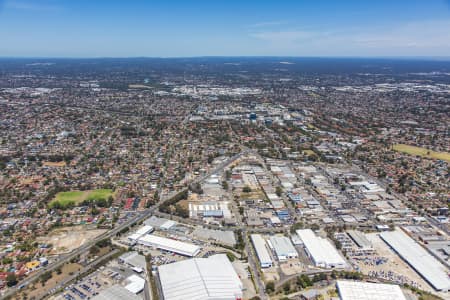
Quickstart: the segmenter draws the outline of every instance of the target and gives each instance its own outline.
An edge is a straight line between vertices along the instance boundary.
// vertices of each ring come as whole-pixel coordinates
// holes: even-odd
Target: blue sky
[[[121,57],[142,56],[161,57],[194,56],[436,56],[450,56],[450,0],[335,0],[331,1],[319,0],[240,0],[187,0],[181,1],[165,0],[0,0],[0,56],[27,57]]]

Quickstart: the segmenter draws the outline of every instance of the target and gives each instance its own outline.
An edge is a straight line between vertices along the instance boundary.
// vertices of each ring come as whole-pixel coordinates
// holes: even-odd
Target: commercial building
[[[287,259],[290,258],[294,258],[298,257],[298,253],[289,238],[282,236],[272,236],[270,239],[270,244],[275,252],[278,259],[278,260],[282,261]]]
[[[164,250],[186,256],[193,257],[199,253],[201,249],[196,245],[167,238],[149,234],[147,234],[138,239],[136,243],[146,246]]]
[[[338,280],[336,286],[341,300],[381,300],[379,299],[388,300],[406,300],[405,296],[398,285],[373,283],[361,282],[354,281]]]
[[[163,295],[165,300],[177,300],[192,299],[213,300],[242,299],[243,295],[242,291],[243,287],[242,283],[232,265],[225,254],[218,254],[205,258],[197,258],[181,261],[175,263],[164,265],[158,267],[159,278]]]
[[[273,262],[269,253],[266,247],[266,243],[262,236],[258,234],[252,234],[251,237],[252,242],[256,252],[261,268],[267,268],[272,266]]]
[[[313,262],[317,267],[330,268],[344,268],[348,266],[345,261],[334,246],[326,239],[319,237],[310,229],[304,229],[295,231],[301,240],[306,251],[306,252]]]
[[[417,272],[435,289],[439,291],[450,291],[450,279],[448,275],[449,273],[448,269],[416,242],[405,233],[397,228],[395,231],[380,233],[380,237],[403,259]]]

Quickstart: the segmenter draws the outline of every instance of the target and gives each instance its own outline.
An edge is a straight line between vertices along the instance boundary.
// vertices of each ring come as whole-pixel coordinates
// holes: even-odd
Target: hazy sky
[[[186,0],[180,1],[168,0],[0,0],[0,56],[89,57],[114,57],[147,56],[169,57],[176,56],[371,56],[450,56],[450,0],[331,0],[296,0],[292,1],[274,0]]]

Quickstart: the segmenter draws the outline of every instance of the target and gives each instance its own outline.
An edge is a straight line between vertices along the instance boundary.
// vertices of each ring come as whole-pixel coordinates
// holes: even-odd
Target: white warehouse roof
[[[134,233],[130,234],[128,237],[129,240],[134,242],[138,240],[138,239],[144,235],[152,232],[154,228],[152,226],[148,225],[144,225]]]
[[[143,235],[149,233],[153,231],[153,227],[149,225],[145,225],[143,226],[135,232],[137,233],[135,234],[138,234],[142,236]]]
[[[126,289],[132,293],[137,294],[143,290],[145,285],[145,279],[136,275],[132,275],[126,279],[129,283],[125,286],[125,290]]]
[[[303,229],[295,231],[302,241],[304,245],[307,252],[313,261],[316,266],[328,268],[334,267],[341,268],[345,268],[347,265],[345,261],[333,245],[326,239],[316,236],[314,232],[310,229]]]
[[[282,236],[273,236],[269,238],[272,245],[279,260],[284,260],[288,258],[298,257],[298,254],[295,248],[289,238]]]
[[[437,290],[447,291],[450,290],[450,279],[448,273],[449,273],[448,269],[422,247],[402,231],[397,229],[395,231],[389,232],[384,232],[380,233],[380,237],[400,255],[413,268],[429,283]]]
[[[132,233],[134,234],[130,234],[128,237],[128,240],[133,241],[135,241],[139,239],[142,235],[136,233]]]
[[[138,239],[138,243],[147,246],[149,246],[168,251],[176,253],[187,256],[193,257],[197,255],[200,251],[200,247],[196,245],[183,242],[167,238],[154,235],[147,234]]]
[[[175,300],[194,299],[198,300],[227,299],[234,300],[243,297],[242,292],[243,286],[239,278],[232,265],[225,254],[219,254],[204,258],[197,258],[181,261],[175,263],[164,265],[158,267],[160,281],[165,300]]]
[[[123,287],[117,284],[110,287],[99,292],[99,294],[90,299],[95,300],[125,300],[123,299],[132,300],[142,300],[142,298],[132,293]]]
[[[251,237],[252,242],[256,251],[256,253],[260,262],[261,267],[268,267],[272,266],[272,260],[270,255],[268,251],[267,250],[265,241],[260,234],[252,234]]]
[[[406,300],[405,296],[398,285],[388,284],[369,283],[365,282],[349,281],[337,280],[337,287],[339,294],[341,300],[381,300],[379,299],[388,300]]]

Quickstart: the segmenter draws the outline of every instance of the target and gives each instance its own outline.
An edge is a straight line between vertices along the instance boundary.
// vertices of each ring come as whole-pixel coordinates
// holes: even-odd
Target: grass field
[[[314,151],[312,150],[304,150],[302,151],[306,153],[306,155],[316,155]]]
[[[393,147],[394,150],[400,152],[412,155],[420,156],[428,158],[435,159],[444,160],[450,162],[450,153],[448,152],[438,152],[426,149],[426,148],[419,147],[402,144],[395,144]]]
[[[130,84],[129,87],[131,89],[153,89],[153,87],[141,84]]]
[[[70,206],[75,206],[81,203],[86,200],[92,201],[100,199],[108,199],[109,196],[113,196],[113,193],[111,189],[96,189],[98,190],[79,191],[75,191],[63,192],[57,193],[54,199],[50,201],[49,206],[51,208],[58,207],[62,208],[66,208]]]

